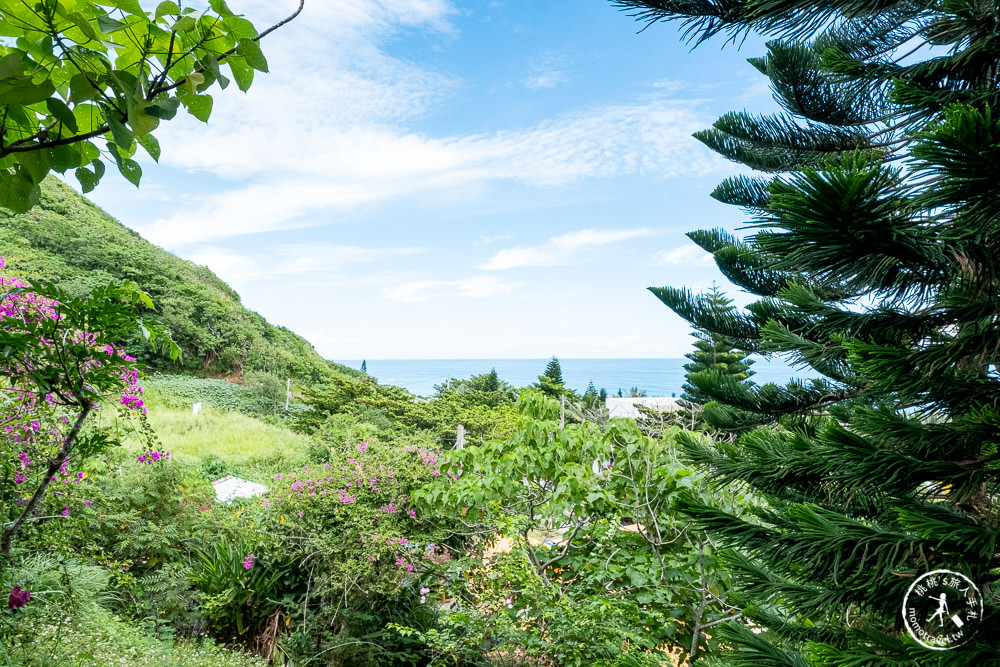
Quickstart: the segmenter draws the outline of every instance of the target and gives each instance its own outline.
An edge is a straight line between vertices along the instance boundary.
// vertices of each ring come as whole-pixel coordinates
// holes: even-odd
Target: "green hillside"
[[[160,317],[182,349],[184,370],[220,374],[259,372],[312,384],[336,371],[353,375],[357,371],[322,359],[307,341],[285,328],[271,325],[262,316],[243,307],[239,295],[207,268],[182,259],[150,243],[61,182],[50,178],[43,185],[41,204],[25,214],[15,214],[0,208],[0,253],[6,256],[9,270],[32,281],[50,281],[74,295],[83,296],[96,286],[113,281],[132,280],[152,296]],[[147,353],[141,340],[131,341],[130,351],[151,366],[179,370],[176,365]]]

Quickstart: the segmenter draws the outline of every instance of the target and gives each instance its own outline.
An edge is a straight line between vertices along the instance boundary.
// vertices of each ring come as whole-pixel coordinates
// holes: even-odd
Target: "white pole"
[[[290,392],[290,385],[291,379],[287,377],[286,388],[286,398],[285,413],[287,414],[289,410]]]

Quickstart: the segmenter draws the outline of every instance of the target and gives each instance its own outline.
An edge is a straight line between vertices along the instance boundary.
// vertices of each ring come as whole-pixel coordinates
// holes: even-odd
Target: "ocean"
[[[387,360],[367,359],[366,364],[367,373],[382,383],[400,386],[419,396],[428,396],[434,393],[434,385],[444,383],[450,379],[467,379],[472,375],[487,373],[494,367],[501,379],[517,387],[525,386],[537,381],[537,377],[544,372],[548,359],[487,359]],[[626,397],[633,386],[645,391],[648,396],[680,395],[684,381],[685,358],[634,359],[583,359],[559,358],[565,385],[582,393],[591,380],[598,390],[605,388],[609,394],[616,395],[620,388]],[[760,384],[771,382],[783,384],[792,377],[801,376],[782,362],[755,359],[753,380]],[[362,360],[334,360],[353,368],[360,368]]]

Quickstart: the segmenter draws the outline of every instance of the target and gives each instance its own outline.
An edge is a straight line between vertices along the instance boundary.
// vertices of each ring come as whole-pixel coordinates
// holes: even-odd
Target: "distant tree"
[[[544,374],[545,376],[554,382],[560,384],[564,384],[564,380],[562,375],[560,363],[554,355],[547,364]]]
[[[695,350],[684,356],[692,362],[683,366],[686,372],[681,399],[699,406],[712,400],[701,387],[707,384],[715,384],[722,379],[736,382],[746,387],[748,378],[755,373],[749,369],[754,362],[729,339],[718,333],[711,332],[703,328],[696,328],[692,335],[697,339],[694,344]],[[713,284],[712,290],[706,293],[704,303],[721,317],[728,316],[735,311],[732,301],[719,291],[718,286]],[[663,288],[651,288],[651,291],[659,297]]]
[[[599,400],[600,400],[602,404],[606,401],[608,397],[608,393],[606,389],[602,387],[599,393]]]
[[[637,397],[646,397],[648,393],[644,390],[641,390],[637,387],[632,387],[630,390],[630,397],[636,398]]]
[[[363,360],[360,369],[361,372],[367,374],[367,371],[366,360]]]
[[[501,382],[494,366],[489,373],[471,377],[469,383],[474,390],[489,392],[496,391],[500,391],[501,387]]]
[[[586,390],[583,396],[583,403],[586,408],[591,408],[598,402],[598,393],[594,385],[593,381],[590,381]]]
[[[488,373],[473,375],[467,380],[457,379],[434,386],[436,398],[442,398],[448,393],[460,394],[466,397],[471,403],[491,407],[496,407],[502,405],[513,405],[517,398],[517,390],[509,383],[499,378],[495,368]]]
[[[566,394],[566,391],[559,361],[554,355],[547,364],[544,373],[539,376],[537,386],[545,394],[549,396],[556,397]]]

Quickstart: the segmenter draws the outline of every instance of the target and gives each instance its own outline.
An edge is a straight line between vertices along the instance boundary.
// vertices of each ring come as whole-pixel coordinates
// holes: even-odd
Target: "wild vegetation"
[[[285,328],[270,325],[264,318],[242,306],[239,295],[209,270],[179,258],[149,243],[63,184],[50,177],[41,187],[39,204],[26,213],[18,214],[0,209],[0,244],[11,270],[39,284],[49,281],[72,296],[83,297],[109,284],[128,280],[142,287],[155,304],[155,318],[163,324],[182,351],[181,368],[220,375],[255,373],[274,376],[281,385],[282,402],[286,377],[310,384],[334,372],[354,376],[357,371],[322,359],[308,342]],[[178,365],[148,353],[144,338],[137,332],[124,339],[126,350],[152,367],[177,371]]]
[[[1000,488],[998,481],[1000,410],[998,277],[1000,273],[1000,201],[995,157],[1000,149],[997,7],[961,1],[944,3],[622,2],[650,21],[681,20],[695,42],[754,31],[770,38],[765,56],[750,60],[767,77],[782,111],[774,115],[728,114],[698,137],[718,153],[763,173],[728,179],[713,196],[746,209],[757,232],[742,240],[720,230],[692,232],[689,237],[712,254],[726,278],[759,299],[740,312],[715,308],[712,297],[670,287],[656,291],[661,300],[698,328],[753,352],[782,353],[815,374],[815,380],[757,387],[721,373],[691,379],[711,399],[701,414],[712,427],[743,434],[732,443],[680,436],[686,458],[723,488],[749,490],[761,501],[761,510],[747,515],[690,497],[679,505],[727,549],[722,558],[741,592],[743,620],[721,626],[717,633],[730,650],[719,658],[732,665],[997,664],[1000,635],[993,631],[998,615]]]
[[[104,134],[124,175],[133,174],[125,152],[139,144],[152,151],[153,118],[183,103],[198,116],[198,87],[222,80],[220,60],[261,68],[254,30],[213,0],[218,25],[204,26],[171,2],[146,15],[131,2],[77,2],[79,16],[51,0],[29,15],[0,0],[0,11],[81,45],[124,30],[145,29],[151,37],[94,83],[53,40],[2,46],[0,100],[6,112],[1,201],[27,213],[1,213],[0,238],[11,263],[0,266],[0,393],[4,430],[0,436],[0,584],[9,604],[0,614],[1,657],[8,665],[599,665],[619,667],[701,661],[722,665],[963,665],[997,662],[997,470],[1000,421],[997,155],[1000,147],[997,11],[978,3],[877,5],[619,1],[648,21],[683,20],[695,41],[754,31],[777,38],[755,64],[769,79],[784,112],[771,116],[730,113],[698,138],[724,155],[769,175],[728,179],[715,196],[749,210],[760,232],[743,241],[719,230],[691,233],[731,281],[761,299],[740,311],[720,294],[659,287],[655,295],[694,325],[697,337],[684,398],[702,407],[676,423],[608,419],[593,384],[581,395],[566,387],[554,356],[533,387],[514,388],[492,372],[441,385],[426,399],[323,360],[300,338],[243,309],[236,294],[212,274],[145,243],[44,173],[88,164],[89,133]],[[821,377],[783,387],[751,383],[746,353],[783,353]],[[930,583],[941,612],[916,634],[901,607],[914,583],[943,569],[960,574]],[[73,81],[108,98],[95,127],[82,131],[55,94],[74,96]],[[229,474],[267,486],[253,497],[220,501],[211,482]],[[68,157],[53,150],[40,165],[22,155],[54,148],[51,131],[80,146]],[[169,55],[177,38],[200,58],[171,72]],[[52,66],[34,79],[25,68],[41,59]],[[125,95],[121,77],[147,82]],[[121,22],[100,8],[119,6]]]

